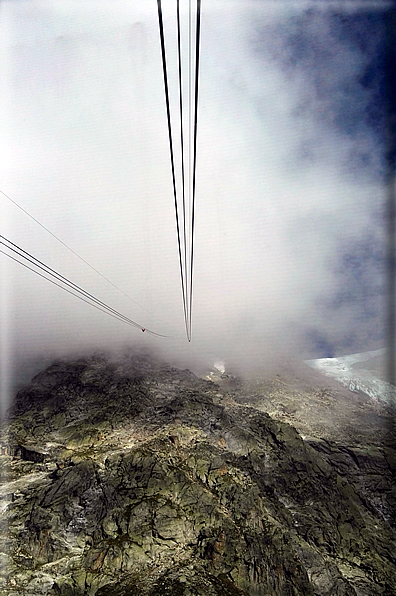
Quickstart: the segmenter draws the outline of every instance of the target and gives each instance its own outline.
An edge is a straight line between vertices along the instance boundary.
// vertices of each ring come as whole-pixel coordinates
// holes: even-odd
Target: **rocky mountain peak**
[[[1,594],[72,596],[231,596],[348,595],[370,596],[394,594],[395,548],[392,481],[396,466],[395,453],[381,424],[391,416],[381,404],[372,411],[366,397],[323,383],[320,388],[314,372],[296,378],[292,373],[246,382],[222,371],[215,383],[145,354],[130,352],[116,358],[102,355],[54,363],[18,392],[2,435],[2,463],[1,510],[3,520]],[[325,414],[302,416],[302,406],[311,394],[312,406],[327,401],[328,416],[348,398],[350,410],[363,427],[341,434],[325,428]]]

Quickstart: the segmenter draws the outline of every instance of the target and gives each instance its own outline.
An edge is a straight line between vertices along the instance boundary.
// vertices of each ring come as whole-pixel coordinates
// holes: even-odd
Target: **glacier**
[[[355,392],[360,391],[377,401],[383,401],[389,404],[394,403],[396,395],[396,387],[381,377],[385,375],[385,357],[388,352],[388,348],[382,348],[377,350],[351,354],[337,357],[313,359],[303,361],[309,366],[327,376],[335,379],[350,390]]]

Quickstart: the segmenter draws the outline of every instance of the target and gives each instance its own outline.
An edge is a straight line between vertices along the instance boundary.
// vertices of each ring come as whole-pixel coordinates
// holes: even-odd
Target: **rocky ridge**
[[[392,418],[383,405],[371,406],[364,396],[288,370],[272,378],[248,383],[225,374],[208,381],[149,356],[131,352],[116,359],[98,355],[69,362],[57,362],[38,375],[17,396],[2,436],[3,481],[0,489],[2,522],[0,594],[26,596],[205,596],[336,596],[389,596],[396,593],[394,577],[396,569],[393,484],[396,460],[389,430]],[[334,410],[339,416],[326,428],[326,417]],[[309,416],[302,405],[311,398]],[[342,425],[344,399],[349,405]]]

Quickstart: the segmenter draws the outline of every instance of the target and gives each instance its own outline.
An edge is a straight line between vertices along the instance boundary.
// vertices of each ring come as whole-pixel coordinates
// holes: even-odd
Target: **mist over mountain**
[[[32,2],[3,2],[1,6],[0,39],[3,108],[0,119],[4,148],[1,171],[2,234],[138,324],[168,336],[161,344],[171,359],[180,355],[207,362],[216,359],[264,363],[275,353],[310,358],[328,357],[381,348],[386,342],[387,269],[386,264],[387,228],[386,139],[389,39],[387,2],[368,7],[321,3],[208,2],[202,9],[202,23],[197,150],[197,193],[192,346],[185,341],[161,55],[156,6],[137,1],[89,3],[90,9],[67,0],[60,5],[47,0],[35,6]],[[142,334],[79,301],[1,254],[1,295],[2,361],[44,353],[55,354],[127,344]],[[173,133],[178,137],[177,40],[174,4],[163,2]],[[26,211],[130,297],[116,290],[34,221]],[[183,42],[186,35],[187,3],[181,3]],[[180,188],[180,155],[175,151],[178,192]],[[148,348],[156,343],[141,336]]]
[[[6,596],[386,596],[395,595],[395,399],[388,372],[393,365],[381,351],[368,367],[350,356],[383,349],[389,338],[389,141],[393,48],[391,3],[213,1],[202,3],[197,144],[195,235],[191,343],[185,333],[157,4],[133,0],[0,2],[0,130],[3,150],[0,165],[1,252],[0,257],[0,345],[1,485],[0,594]],[[179,137],[178,47],[175,2],[162,1],[172,125]],[[13,260],[15,244],[111,308],[106,314],[55,286]],[[180,2],[183,49],[181,63],[187,69],[188,2]],[[181,194],[181,151],[175,149],[176,191]],[[109,313],[123,313],[117,322]]]

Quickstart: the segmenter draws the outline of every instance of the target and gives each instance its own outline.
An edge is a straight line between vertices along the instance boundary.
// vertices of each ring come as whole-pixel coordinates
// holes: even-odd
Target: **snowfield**
[[[393,402],[396,396],[396,387],[381,378],[382,374],[378,372],[378,362],[380,362],[381,373],[385,374],[385,361],[384,357],[388,351],[386,347],[378,350],[361,353],[352,354],[339,357],[329,358],[324,358],[305,361],[310,367],[319,371],[325,375],[334,378],[344,386],[353,391],[362,391],[374,400],[381,400],[389,403]]]

